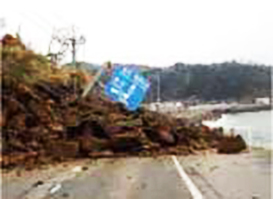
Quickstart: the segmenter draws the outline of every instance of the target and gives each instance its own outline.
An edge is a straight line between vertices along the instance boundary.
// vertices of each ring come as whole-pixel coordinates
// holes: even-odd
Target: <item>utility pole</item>
[[[76,48],[76,42],[75,38],[70,38],[70,39],[72,46],[72,64],[74,68],[76,74],[77,67],[76,64],[76,51],[75,46]],[[74,78],[74,92],[76,95],[77,85],[77,76],[72,77]]]
[[[74,68],[76,72],[78,68],[76,62],[76,45],[80,45],[85,43],[85,38],[82,36],[78,39],[77,40],[74,34],[73,37],[68,39],[71,41],[72,49],[72,64],[74,67]],[[77,88],[77,84],[79,83],[77,80],[77,76],[75,76],[74,85],[74,92],[76,93]]]
[[[67,28],[62,28],[58,30],[55,30],[56,33],[53,33],[51,41],[49,47],[49,54],[56,55],[59,57],[64,55],[68,49],[70,45],[70,41],[71,42],[72,50],[72,64],[76,70],[76,59],[77,45],[80,45],[85,43],[85,37],[81,35],[81,36],[77,38],[76,35],[74,28],[73,26],[72,31]],[[59,49],[57,52],[53,53],[51,52],[52,48],[52,45],[55,43],[55,46],[57,42]]]
[[[74,38],[70,38],[72,46],[72,63],[76,70],[76,48],[75,50],[76,44],[76,39]]]
[[[52,66],[53,66],[55,61],[60,61],[63,57],[64,55],[71,45],[72,49],[72,65],[75,71],[73,79],[74,92],[76,93],[78,80],[77,82],[77,76],[76,72],[78,68],[77,69],[76,58],[77,50],[77,46],[85,43],[85,39],[84,36],[76,37],[75,29],[73,26],[71,31],[69,28],[63,28],[54,31],[57,32],[53,34],[52,37],[49,47],[49,54],[48,54],[51,58],[52,62]],[[52,46],[54,46],[54,44],[60,47],[59,48],[56,53],[51,52],[52,50]]]
[[[157,87],[157,102],[160,103],[160,71],[158,72],[157,81],[158,79],[157,84],[158,82]]]
[[[272,91],[273,85],[273,70],[272,67],[270,73],[271,71],[271,90],[270,94],[269,101],[271,108],[273,108],[273,89]]]
[[[157,76],[157,98],[156,109],[159,113],[160,109],[160,71],[159,69]]]

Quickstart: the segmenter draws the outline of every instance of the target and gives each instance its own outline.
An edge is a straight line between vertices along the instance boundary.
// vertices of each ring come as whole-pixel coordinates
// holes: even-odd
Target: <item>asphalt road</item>
[[[56,194],[57,198],[86,198],[102,199],[111,198],[122,199],[135,198],[164,199],[168,198],[179,199],[183,198],[188,199],[192,198],[187,186],[181,180],[173,163],[171,158],[158,159],[142,158],[143,159],[135,158],[131,158],[127,159],[119,159],[119,161],[106,161],[100,164],[100,166],[93,170],[87,171],[86,174],[79,176],[75,179],[69,180],[62,184],[63,186],[62,190]]]
[[[74,198],[91,199],[134,199],[138,198],[161,199],[175,198],[192,199],[199,199],[203,198],[214,199],[249,199],[253,198],[258,199],[270,199],[270,179],[271,175],[269,163],[265,162],[263,158],[254,158],[249,154],[242,154],[240,155],[205,155],[182,157],[176,157],[177,162],[185,173],[186,177],[181,174],[172,156],[168,156],[157,158],[131,158],[103,159],[96,161],[89,161],[81,162],[61,168],[53,168],[37,175],[37,171],[29,175],[29,177],[23,176],[15,180],[11,177],[2,179],[4,183],[2,186],[3,191],[2,196],[3,199],[36,198],[34,199],[45,198],[66,198],[70,199]],[[39,180],[43,183],[31,189],[31,185]],[[194,196],[196,191],[201,193]],[[189,178],[190,183],[184,178]]]

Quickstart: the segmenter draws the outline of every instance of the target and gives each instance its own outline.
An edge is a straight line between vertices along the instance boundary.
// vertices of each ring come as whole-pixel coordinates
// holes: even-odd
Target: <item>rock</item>
[[[109,148],[109,142],[108,140],[104,140],[93,137],[89,135],[90,136],[83,136],[83,137],[79,139],[79,150],[81,154],[81,155],[86,156],[91,152],[96,151],[102,151],[108,148]]]
[[[95,158],[106,157],[113,157],[114,155],[114,153],[112,151],[108,150],[104,151],[94,152],[89,153],[89,157]]]
[[[83,166],[82,169],[84,171],[88,170],[88,167],[87,166]]]
[[[114,125],[107,125],[105,128],[105,130],[109,136],[112,136],[116,134],[124,133],[124,128],[120,126]]]
[[[171,132],[171,127],[169,126],[161,126],[157,128],[157,133],[158,131],[160,141],[163,145],[165,144],[169,145],[168,144],[170,145],[175,144],[175,140],[174,136]]]
[[[218,153],[228,153],[226,154],[238,153],[246,149],[247,147],[246,143],[245,142],[241,136],[242,135],[238,135],[236,136],[227,136],[223,137],[219,143],[218,144],[218,148],[217,146]]]
[[[110,135],[104,130],[103,125],[98,122],[99,121],[92,120],[90,121],[83,121],[79,126],[77,129],[77,132],[80,134],[85,135],[89,135],[102,139],[109,139],[110,137]]]
[[[3,155],[2,160],[2,165],[0,165],[4,168],[11,167],[20,166],[29,167],[27,168],[33,167],[34,163],[34,159],[36,158],[38,154],[35,152],[30,152],[26,153],[14,153],[7,155]]]
[[[53,141],[48,144],[47,151],[49,154],[50,155],[57,158],[74,158],[78,156],[79,152],[79,143],[74,141]]]
[[[31,186],[36,187],[37,187],[44,184],[44,182],[40,180],[36,182]]]
[[[125,136],[123,137],[115,137],[115,138],[111,140],[110,148],[114,153],[125,152],[131,153],[134,152],[139,152],[143,150],[144,149],[142,144],[140,140],[136,137]]]
[[[167,149],[167,153],[175,155],[189,155],[191,153],[191,149],[190,151],[189,147],[183,146],[177,146],[175,147],[171,147]]]

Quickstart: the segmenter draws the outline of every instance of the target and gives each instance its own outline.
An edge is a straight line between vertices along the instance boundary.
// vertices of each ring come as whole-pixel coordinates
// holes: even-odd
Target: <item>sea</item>
[[[267,149],[273,149],[273,145],[272,141],[273,133],[272,128],[273,110],[267,110],[269,111],[249,112],[240,113],[232,114],[224,114],[218,119],[214,121],[203,121],[203,124],[213,128],[214,127],[223,127],[225,133],[229,133],[233,131],[236,134],[240,134],[245,140],[250,147],[255,147]]]

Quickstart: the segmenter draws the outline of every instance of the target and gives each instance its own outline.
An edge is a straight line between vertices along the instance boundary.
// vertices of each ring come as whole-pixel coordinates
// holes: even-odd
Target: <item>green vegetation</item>
[[[2,79],[9,80],[8,82],[23,82],[29,85],[39,80],[42,80],[48,77],[52,72],[50,67],[50,63],[46,57],[42,55],[34,53],[34,52],[26,48],[24,44],[23,45],[19,37],[15,38],[10,35],[6,35],[2,40]],[[3,82],[6,83],[8,81]]]
[[[251,100],[256,97],[269,97],[271,93],[271,79],[272,75],[271,71],[271,67],[262,65],[257,65],[241,64],[234,61],[218,64],[205,65],[199,64],[193,65],[189,65],[178,63],[173,66],[164,69],[156,68],[151,69],[152,78],[151,79],[151,90],[147,97],[146,101],[156,101],[157,97],[157,76],[159,72],[160,74],[161,83],[160,84],[161,100],[165,101],[178,100],[197,99],[206,101],[217,100],[232,100],[236,101],[247,100]]]

